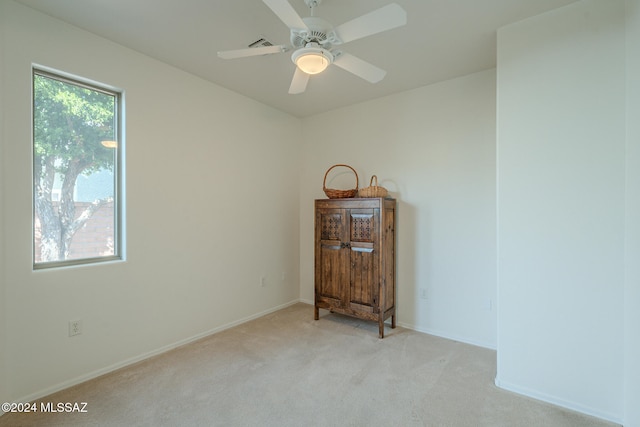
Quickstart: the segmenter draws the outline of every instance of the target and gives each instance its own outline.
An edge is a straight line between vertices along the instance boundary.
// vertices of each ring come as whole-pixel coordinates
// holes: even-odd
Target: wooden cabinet
[[[391,316],[391,328],[396,327],[395,249],[395,200],[379,198],[351,198],[349,199],[324,199],[315,201],[315,319],[319,320],[319,309],[326,309],[334,312],[379,322],[379,337],[384,338],[384,321]]]

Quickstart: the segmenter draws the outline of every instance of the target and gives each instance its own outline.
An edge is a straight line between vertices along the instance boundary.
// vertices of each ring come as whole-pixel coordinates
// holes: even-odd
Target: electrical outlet
[[[260,285],[261,287],[265,287],[266,283],[266,275],[265,277],[264,275],[260,277]]]
[[[420,288],[419,290],[419,294],[421,299],[427,299],[427,289],[425,288]]]
[[[69,337],[75,336],[76,335],[80,335],[82,332],[82,321],[80,320],[72,320],[70,321],[69,322]]]

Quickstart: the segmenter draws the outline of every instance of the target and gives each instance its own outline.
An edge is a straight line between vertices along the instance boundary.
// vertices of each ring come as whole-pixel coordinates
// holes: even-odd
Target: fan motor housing
[[[304,47],[309,43],[316,43],[326,49],[330,49],[332,45],[340,44],[340,40],[335,33],[332,25],[327,21],[321,18],[315,17],[304,17],[303,19],[309,30],[291,29],[290,40],[293,47],[297,48]]]

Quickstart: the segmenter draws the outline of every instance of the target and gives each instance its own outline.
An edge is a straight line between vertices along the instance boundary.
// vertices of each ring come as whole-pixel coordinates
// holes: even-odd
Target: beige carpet
[[[44,398],[42,402],[87,402],[86,413],[6,414],[0,418],[0,426],[338,426],[608,426],[612,424],[498,389],[494,384],[496,355],[493,351],[400,328],[387,328],[384,340],[378,339],[377,324],[322,311],[320,321],[313,321],[313,308],[305,304],[297,304],[285,309]]]

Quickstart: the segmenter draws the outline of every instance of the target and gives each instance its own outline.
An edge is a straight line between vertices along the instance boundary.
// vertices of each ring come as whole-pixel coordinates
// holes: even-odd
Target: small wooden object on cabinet
[[[338,313],[378,322],[380,338],[384,338],[384,321],[391,316],[391,327],[396,328],[395,243],[395,200],[380,198],[353,198],[349,199],[320,199],[315,201],[315,320],[319,320],[319,308]]]

